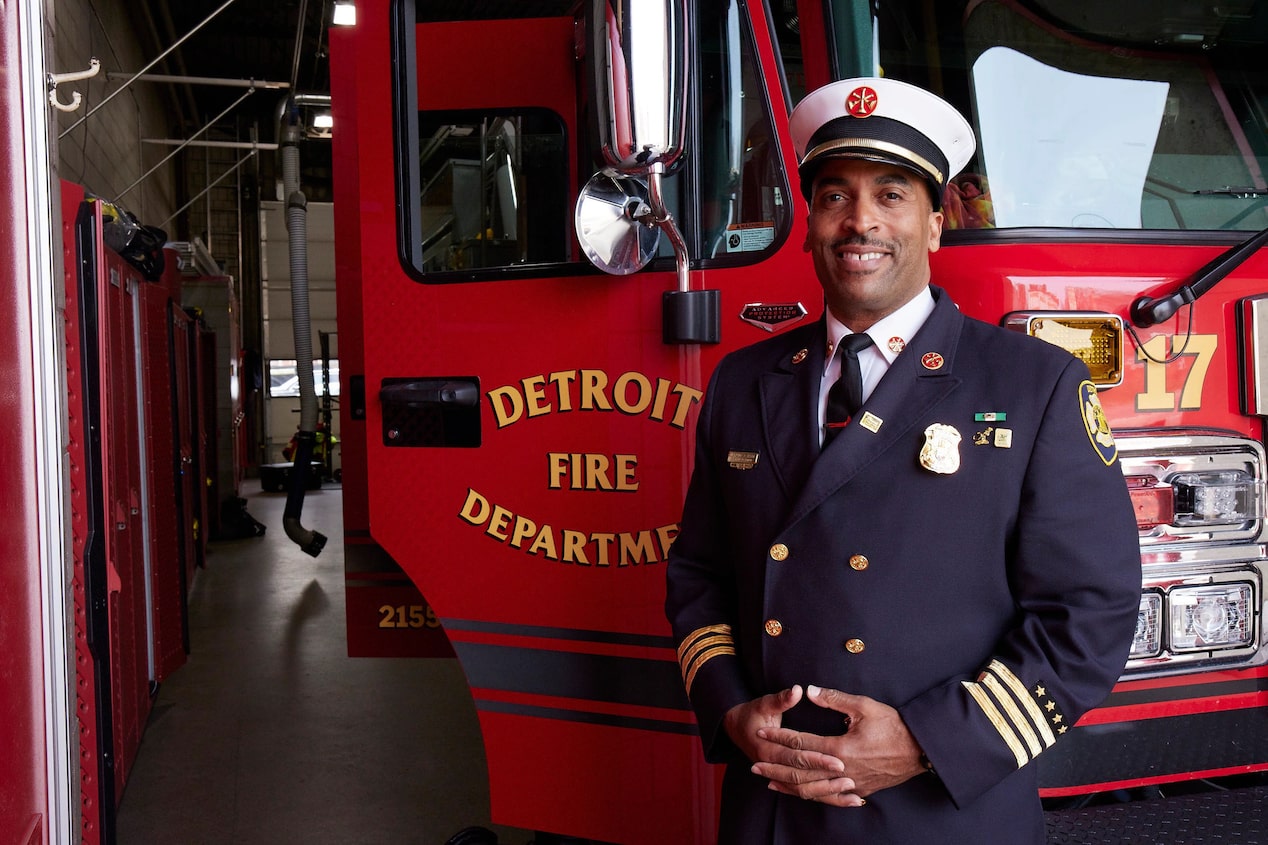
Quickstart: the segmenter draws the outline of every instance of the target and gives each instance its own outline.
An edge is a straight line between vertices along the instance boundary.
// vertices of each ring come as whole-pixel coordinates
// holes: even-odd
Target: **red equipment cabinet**
[[[203,515],[189,482],[184,444],[192,443],[192,387],[200,383],[188,369],[189,356],[175,349],[190,343],[178,305],[179,279],[172,269],[160,280],[150,281],[104,244],[101,204],[85,198],[81,188],[62,185],[63,230],[66,258],[66,304],[67,379],[70,415],[70,491],[72,512],[76,651],[83,841],[112,842],[114,813],[138,750],[157,685],[186,660],[185,601],[190,577],[193,529]]]

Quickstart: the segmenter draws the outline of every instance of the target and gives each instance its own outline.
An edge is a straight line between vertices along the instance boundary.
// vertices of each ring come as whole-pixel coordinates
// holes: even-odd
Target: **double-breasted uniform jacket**
[[[1055,743],[1083,713],[1103,701],[1124,666],[1137,618],[1141,568],[1134,517],[1109,430],[1084,364],[1056,346],[962,316],[946,294],[934,287],[935,310],[881,380],[858,415],[821,453],[817,433],[818,394],[827,343],[823,321],[739,350],[723,359],[712,377],[698,423],[695,462],[681,526],[669,557],[666,607],[708,760],[726,763],[720,841],[727,843],[1042,843],[1044,835],[1032,760]],[[896,707],[936,770],[870,796],[864,808],[837,808],[775,793],[749,767],[720,725],[730,707],[795,684],[812,684],[869,696]],[[831,736],[843,732],[843,717],[804,701],[784,715],[784,726]]]

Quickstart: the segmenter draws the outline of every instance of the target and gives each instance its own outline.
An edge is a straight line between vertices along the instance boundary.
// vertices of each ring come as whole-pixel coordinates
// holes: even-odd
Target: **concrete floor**
[[[413,843],[441,845],[461,829],[478,824],[495,830],[502,845],[524,845],[531,834],[490,825],[484,761],[476,717],[459,665],[452,659],[354,659],[346,657],[340,489],[336,486],[310,492],[304,504],[303,525],[329,536],[329,544],[317,559],[305,554],[285,536],[281,523],[285,494],[260,493],[257,482],[247,482],[248,512],[268,526],[265,537],[213,543],[206,568],[197,573],[190,601],[190,652],[188,662],[162,684],[118,813],[118,845],[226,843],[282,845],[286,843]]]

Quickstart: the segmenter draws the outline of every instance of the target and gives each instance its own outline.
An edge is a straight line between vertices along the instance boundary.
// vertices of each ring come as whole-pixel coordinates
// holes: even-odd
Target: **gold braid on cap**
[[[944,185],[944,176],[941,170],[926,159],[899,145],[874,139],[854,138],[843,138],[825,142],[810,150],[803,158],[799,165],[803,165],[818,157],[837,150],[851,148],[873,149],[902,159],[915,165],[933,178],[939,186]]]

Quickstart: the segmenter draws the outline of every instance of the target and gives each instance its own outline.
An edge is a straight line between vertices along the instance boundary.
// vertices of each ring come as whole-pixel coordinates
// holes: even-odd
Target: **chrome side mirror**
[[[629,175],[644,175],[653,171],[669,172],[679,159],[684,147],[687,94],[687,21],[684,0],[592,0],[590,28],[595,103],[599,114],[599,131],[604,159],[612,168]]]
[[[656,255],[661,231],[669,237],[676,256],[677,291],[665,294],[663,329],[665,343],[718,342],[720,330],[720,300],[717,291],[690,291],[686,242],[664,203],[661,179],[679,163],[685,145],[689,30],[685,0],[592,0],[587,24],[589,65],[592,72],[592,101],[596,113],[601,150],[608,169],[594,176],[580,194],[575,212],[576,234],[588,258],[605,272],[622,275],[638,271]]]
[[[646,186],[634,179],[606,171],[591,178],[581,192],[576,205],[575,216],[577,236],[588,259],[598,268],[612,275],[628,275],[641,269],[656,255],[661,230],[650,220],[651,210]]]

